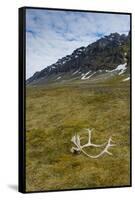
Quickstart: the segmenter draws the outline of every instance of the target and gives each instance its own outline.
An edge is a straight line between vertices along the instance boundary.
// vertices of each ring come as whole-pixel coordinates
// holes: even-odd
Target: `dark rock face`
[[[130,68],[130,31],[127,36],[123,34],[121,35],[117,33],[113,33],[108,36],[104,36],[104,37],[91,44],[86,47],[81,47],[73,51],[73,53],[64,57],[60,59],[55,63],[47,67],[39,72],[36,72],[32,77],[27,80],[27,84],[31,83],[36,80],[43,78],[45,79],[49,77],[51,75],[58,75],[62,73],[72,72],[76,70],[78,70],[83,73],[84,71],[84,73],[91,70],[91,71],[106,70],[112,70],[118,65],[127,62],[128,68]]]

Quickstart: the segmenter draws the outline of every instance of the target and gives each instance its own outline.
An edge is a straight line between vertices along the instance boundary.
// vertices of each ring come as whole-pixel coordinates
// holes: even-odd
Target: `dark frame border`
[[[19,9],[19,46],[18,50],[19,58],[19,81],[18,79],[19,89],[18,94],[19,94],[18,98],[19,102],[19,121],[18,119],[19,124],[19,128],[18,145],[19,149],[18,174],[18,191],[22,193],[31,193],[52,192],[68,191],[81,190],[102,189],[115,188],[119,188],[132,187],[132,13],[124,12],[99,11],[91,10],[83,10],[71,9],[57,8],[29,7],[22,7],[20,8]],[[40,9],[44,10],[61,11],[85,12],[94,13],[118,14],[130,15],[130,31],[131,35],[130,44],[130,56],[131,54],[130,60],[131,66],[130,73],[131,77],[130,82],[130,183],[129,185],[119,186],[111,186],[99,187],[87,188],[83,188],[56,190],[33,191],[26,191],[26,10],[29,9],[36,9],[34,10]]]

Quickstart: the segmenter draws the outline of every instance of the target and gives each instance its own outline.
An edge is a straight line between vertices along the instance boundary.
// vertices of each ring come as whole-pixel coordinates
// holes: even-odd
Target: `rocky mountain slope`
[[[116,73],[117,71],[120,75],[126,72],[130,73],[130,31],[127,36],[123,34],[121,35],[117,33],[113,33],[108,36],[105,36],[95,42],[91,44],[86,47],[81,47],[73,51],[73,53],[64,57],[60,59],[55,63],[45,68],[39,72],[37,72],[25,82],[28,84],[44,84],[49,82],[69,80],[74,80],[78,79],[85,80],[102,73],[106,73],[111,72]]]

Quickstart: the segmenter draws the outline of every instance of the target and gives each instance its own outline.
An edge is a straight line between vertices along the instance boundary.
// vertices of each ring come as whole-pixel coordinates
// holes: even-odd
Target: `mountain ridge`
[[[27,80],[25,84],[37,84],[41,82],[47,83],[50,80],[60,80],[61,75],[71,74],[75,76],[79,73],[83,75],[88,74],[90,79],[91,74],[95,73],[98,71],[109,71],[114,70],[117,66],[122,64],[127,63],[127,71],[130,71],[130,30],[128,34],[128,35],[116,33],[112,33],[109,35],[101,38],[85,47],[80,47],[74,50],[71,54],[61,58],[57,60],[57,62],[53,64],[48,66],[39,72],[34,73],[34,75]]]

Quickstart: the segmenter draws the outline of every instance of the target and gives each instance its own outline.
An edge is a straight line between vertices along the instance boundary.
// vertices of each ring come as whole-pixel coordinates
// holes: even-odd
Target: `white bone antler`
[[[88,132],[88,142],[86,144],[82,145],[81,144],[81,139],[79,135],[77,134],[76,134],[72,137],[71,141],[74,143],[75,147],[72,147],[71,150],[72,153],[81,153],[81,152],[87,156],[91,158],[97,158],[101,156],[106,153],[107,154],[112,155],[112,153],[108,151],[109,147],[114,146],[115,146],[115,144],[111,144],[112,138],[111,140],[111,136],[108,141],[108,142],[101,144],[102,145],[97,144],[93,144],[91,141],[91,136],[93,128],[92,130],[88,129],[86,129]],[[91,146],[92,147],[101,147],[105,146],[105,148],[98,154],[94,156],[93,155],[89,155],[85,150],[84,152],[84,148],[89,147]]]

